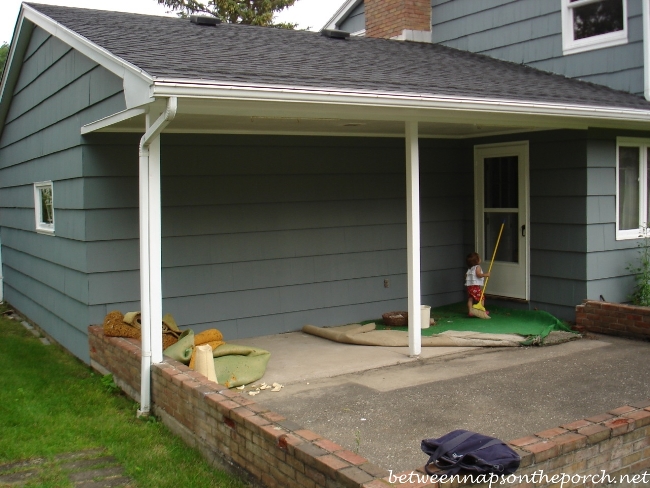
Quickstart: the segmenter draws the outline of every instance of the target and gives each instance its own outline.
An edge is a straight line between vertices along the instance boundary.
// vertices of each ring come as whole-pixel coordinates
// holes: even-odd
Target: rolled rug
[[[212,348],[212,350],[216,349],[219,345],[225,344],[222,333],[217,329],[210,329],[200,332],[194,336],[194,345],[196,346],[205,344],[209,344]],[[191,369],[195,369],[195,365],[196,357],[195,359],[195,352],[190,359],[189,366]]]
[[[186,329],[180,336],[178,342],[163,350],[163,354],[185,364],[189,362],[194,349],[194,332],[190,329]]]

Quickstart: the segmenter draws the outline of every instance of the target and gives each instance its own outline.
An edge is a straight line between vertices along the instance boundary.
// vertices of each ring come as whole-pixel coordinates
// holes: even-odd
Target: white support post
[[[406,122],[405,127],[406,157],[407,212],[407,238],[408,282],[408,314],[409,356],[414,357],[419,356],[421,352],[421,294],[420,271],[420,208],[419,185],[419,169],[418,122]]]

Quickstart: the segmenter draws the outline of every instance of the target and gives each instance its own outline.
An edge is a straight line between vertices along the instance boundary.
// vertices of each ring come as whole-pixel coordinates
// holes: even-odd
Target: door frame
[[[479,167],[485,157],[492,157],[517,155],[521,159],[519,179],[523,179],[519,186],[524,188],[524,196],[520,197],[519,206],[520,211],[524,210],[525,240],[523,247],[526,256],[523,262],[525,269],[525,298],[498,296],[505,299],[529,301],[530,297],[530,190],[529,167],[530,163],[529,154],[529,140],[511,142],[474,145],[474,229],[475,235],[474,242],[475,250],[482,255],[487,267],[492,256],[484,256],[484,249],[479,249],[480,243],[480,232],[483,232],[483,217],[482,213],[484,197],[483,181],[479,181]]]

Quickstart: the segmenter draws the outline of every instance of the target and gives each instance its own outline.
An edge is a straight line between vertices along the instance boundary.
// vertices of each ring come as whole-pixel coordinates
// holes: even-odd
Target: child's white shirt
[[[479,266],[480,265],[476,265],[468,269],[466,273],[465,286],[483,286],[484,282],[484,278],[480,278],[477,276],[476,271]]]

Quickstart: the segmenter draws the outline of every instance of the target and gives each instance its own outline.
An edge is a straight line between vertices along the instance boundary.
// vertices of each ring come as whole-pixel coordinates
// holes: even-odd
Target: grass
[[[154,419],[142,420],[136,418],[137,404],[121,394],[112,385],[112,378],[103,377],[56,345],[46,346],[17,322],[0,315],[0,464],[43,457],[56,466],[56,455],[94,448],[106,448],[106,454],[115,457],[136,486],[157,488],[172,487],[208,487],[241,488],[249,486],[237,477],[211,468],[196,450],[190,448],[169,432],[165,426]],[[49,468],[40,479],[25,486],[66,488],[74,486],[63,473]]]

